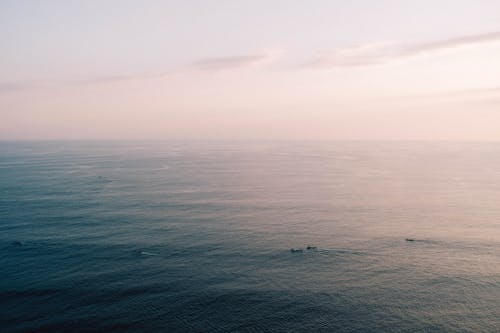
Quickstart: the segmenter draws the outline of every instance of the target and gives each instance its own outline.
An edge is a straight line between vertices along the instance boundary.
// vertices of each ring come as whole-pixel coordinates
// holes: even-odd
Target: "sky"
[[[500,0],[363,0],[259,1],[224,0],[140,1],[115,0],[55,1],[0,0],[0,140],[160,139],[191,140],[500,140]]]

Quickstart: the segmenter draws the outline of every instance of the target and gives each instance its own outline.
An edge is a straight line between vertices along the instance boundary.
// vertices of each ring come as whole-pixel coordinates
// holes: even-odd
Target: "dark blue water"
[[[347,142],[287,143],[282,142],[238,143],[124,142],[22,143],[0,142],[0,331],[5,332],[453,332],[500,332],[500,143],[351,143]],[[304,248],[303,252],[290,253],[290,248]]]

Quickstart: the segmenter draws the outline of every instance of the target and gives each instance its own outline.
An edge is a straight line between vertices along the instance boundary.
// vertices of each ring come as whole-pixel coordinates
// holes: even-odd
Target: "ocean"
[[[0,142],[0,332],[483,332],[500,332],[500,142],[207,142],[157,141],[117,142]]]

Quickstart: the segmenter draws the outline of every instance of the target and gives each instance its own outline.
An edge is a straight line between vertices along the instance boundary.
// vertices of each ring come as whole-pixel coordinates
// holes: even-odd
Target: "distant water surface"
[[[392,142],[242,142],[238,143],[162,142],[0,142],[0,327],[2,332],[452,332],[500,332],[500,143]],[[304,248],[303,252],[290,252],[290,248]]]

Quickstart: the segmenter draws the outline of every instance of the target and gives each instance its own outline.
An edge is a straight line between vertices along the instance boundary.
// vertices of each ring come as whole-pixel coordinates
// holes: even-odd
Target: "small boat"
[[[317,250],[317,247],[315,246],[307,246],[306,249],[309,250]]]
[[[413,238],[412,238],[406,238],[405,240],[408,242],[413,242],[417,240]]]
[[[302,253],[303,251],[303,249],[296,249],[292,248],[291,247],[290,252],[295,253]]]

